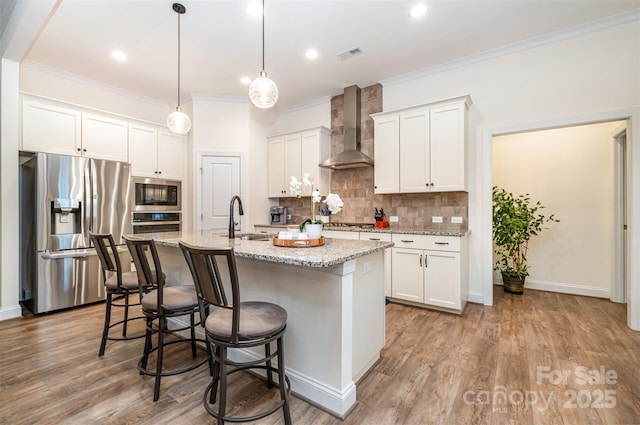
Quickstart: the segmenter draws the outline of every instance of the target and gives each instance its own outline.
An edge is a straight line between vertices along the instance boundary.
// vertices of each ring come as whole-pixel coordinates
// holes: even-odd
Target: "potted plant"
[[[493,238],[495,251],[497,259],[494,269],[501,272],[505,291],[518,294],[523,293],[525,278],[529,275],[527,261],[528,243],[531,237],[537,235],[544,229],[543,225],[548,222],[560,222],[552,215],[546,216],[538,211],[544,208],[539,200],[533,205],[528,193],[524,195],[515,195],[503,189],[493,186]]]
[[[299,179],[295,176],[291,176],[290,185],[290,192],[300,199],[302,191],[302,186],[311,186],[311,217],[304,220],[299,226],[301,231],[305,231],[311,239],[318,239],[321,235],[324,221],[320,219],[316,219],[316,212],[319,208],[316,204],[321,202],[325,204],[326,211],[331,214],[337,214],[343,209],[343,202],[338,194],[329,193],[324,200],[317,189],[313,190],[313,182],[309,173],[304,173],[302,179]]]

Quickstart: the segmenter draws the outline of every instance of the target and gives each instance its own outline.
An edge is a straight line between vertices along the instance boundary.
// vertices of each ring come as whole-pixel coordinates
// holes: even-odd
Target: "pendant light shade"
[[[175,133],[181,134],[185,134],[189,132],[191,128],[191,121],[188,115],[183,112],[180,107],[177,107],[176,110],[170,113],[167,118],[167,125],[170,130]]]
[[[249,96],[252,102],[256,107],[265,109],[274,106],[278,98],[278,89],[275,83],[267,77],[267,73],[264,71],[260,71],[260,76],[252,81],[249,87]]]
[[[264,34],[264,0],[262,2],[262,69],[258,77],[252,81],[249,87],[249,98],[256,107],[264,109],[270,108],[275,105],[278,99],[278,89],[275,83],[267,77],[264,64],[265,49]]]
[[[179,134],[187,134],[191,128],[191,121],[187,114],[182,111],[180,104],[180,16],[186,12],[186,8],[181,4],[175,2],[172,6],[173,10],[178,14],[178,43],[177,66],[178,71],[177,74],[178,78],[177,85],[177,103],[176,110],[170,113],[167,119],[167,125],[170,131]]]

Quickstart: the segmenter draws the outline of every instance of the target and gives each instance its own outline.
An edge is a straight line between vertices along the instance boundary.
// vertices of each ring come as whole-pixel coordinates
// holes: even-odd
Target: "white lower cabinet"
[[[322,235],[326,238],[348,239],[353,240],[360,240],[359,232],[351,231],[345,231],[329,230],[323,229]]]
[[[466,303],[468,295],[468,275],[466,263],[467,253],[467,237],[397,234],[392,234],[394,245],[392,249],[392,289],[391,298],[457,313],[461,313]]]

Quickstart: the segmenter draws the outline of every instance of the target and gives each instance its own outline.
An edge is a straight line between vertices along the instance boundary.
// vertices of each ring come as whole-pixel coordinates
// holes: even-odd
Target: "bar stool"
[[[153,289],[143,295],[141,301],[143,314],[146,318],[145,344],[143,354],[138,364],[138,368],[141,374],[155,376],[154,393],[154,403],[159,398],[161,378],[167,376],[172,376],[190,371],[208,362],[210,370],[213,374],[213,363],[210,348],[204,339],[197,339],[195,333],[195,315],[199,310],[199,303],[194,286],[190,284],[174,286],[165,286],[165,276],[162,270],[154,239],[133,239],[124,237],[134,262],[140,284]],[[163,370],[163,359],[165,347],[175,344],[190,343],[192,358],[197,359],[197,342],[202,342],[205,347],[207,354],[203,359],[197,360],[184,367],[172,369],[167,371]],[[169,329],[167,319],[190,315],[190,322],[187,326]],[[174,334],[186,330],[190,330],[190,339],[179,338],[169,341],[165,340],[165,335]],[[157,354],[155,370],[147,369],[148,360],[153,353]],[[158,276],[157,282],[155,276],[149,262],[149,255]],[[153,333],[157,333],[157,345],[153,347],[152,338]]]
[[[104,356],[107,340],[129,340],[145,337],[144,333],[131,336],[126,334],[129,321],[144,319],[144,316],[129,317],[129,308],[140,305],[141,295],[137,272],[123,272],[120,259],[115,242],[111,234],[98,234],[90,232],[90,238],[100,261],[106,294],[106,302],[105,319],[99,352],[99,356]],[[123,320],[111,323],[112,307],[123,307]],[[110,330],[122,324],[122,337],[108,335]],[[138,302],[130,303],[129,296],[133,294],[138,294]]]
[[[212,381],[205,390],[203,397],[204,409],[218,420],[219,425],[229,422],[244,422],[253,421],[267,416],[282,408],[286,425],[292,424],[289,406],[290,382],[285,373],[283,338],[286,329],[287,311],[276,304],[255,301],[241,302],[238,277],[233,248],[229,247],[212,249],[196,247],[183,242],[179,243],[193,277],[201,308],[200,312],[207,339],[214,349],[214,365]],[[231,417],[226,415],[227,391],[227,376],[232,373],[249,369],[266,369],[268,387],[273,388],[272,372],[277,372],[279,385],[280,401],[268,409],[253,416]],[[265,356],[253,361],[239,362],[228,359],[228,348],[245,348],[264,346]],[[231,289],[233,304],[229,304],[225,291],[225,282]],[[278,349],[272,354],[270,344],[275,341]],[[277,357],[277,368],[272,367],[272,360]],[[213,408],[218,399],[218,409]]]

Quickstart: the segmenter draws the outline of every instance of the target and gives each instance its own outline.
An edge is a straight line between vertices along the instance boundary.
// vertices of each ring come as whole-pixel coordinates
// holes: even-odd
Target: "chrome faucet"
[[[231,239],[235,238],[235,230],[234,209],[234,203],[237,199],[239,210],[239,215],[244,215],[242,204],[242,202],[239,196],[236,195],[232,197],[230,204],[229,228],[229,233],[228,237]]]

